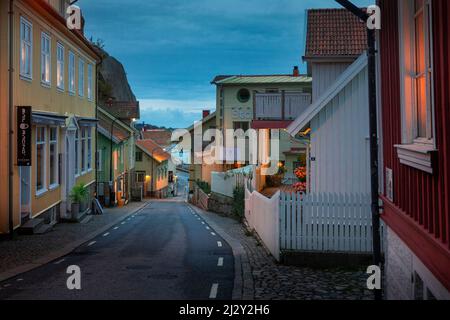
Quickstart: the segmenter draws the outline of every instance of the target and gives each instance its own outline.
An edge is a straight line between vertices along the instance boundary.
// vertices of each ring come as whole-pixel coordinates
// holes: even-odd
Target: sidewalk
[[[93,238],[141,208],[149,202],[131,202],[127,206],[119,208],[104,208],[104,215],[93,215],[88,223],[63,223],[55,225],[51,231],[45,234],[39,235],[19,235],[13,240],[8,240],[0,241],[0,281],[30,270],[67,254],[77,247]]]
[[[367,278],[365,270],[346,270],[342,269],[326,270],[319,270],[279,265],[257,240],[246,232],[243,226],[235,220],[212,213],[204,211],[194,207],[207,222],[211,222],[226,232],[228,236],[237,241],[244,247],[248,261],[250,266],[253,286],[253,299],[258,300],[373,300],[373,293],[365,289]]]

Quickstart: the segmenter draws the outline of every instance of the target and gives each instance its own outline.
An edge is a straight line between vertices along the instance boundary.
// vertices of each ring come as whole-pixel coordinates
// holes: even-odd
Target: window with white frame
[[[64,53],[64,47],[61,43],[57,43],[57,73],[57,88],[61,90],[65,90],[64,81],[64,60],[65,62]]]
[[[431,5],[431,0],[407,0],[400,2],[401,29],[401,59],[402,89],[403,127],[402,143],[433,143],[434,132],[433,127],[433,82],[432,75],[433,71],[432,50]]]
[[[32,59],[33,37],[33,33],[32,24],[22,16],[20,19],[20,75],[28,79],[32,79]]]
[[[402,145],[397,146],[401,162],[431,173],[431,158],[430,154],[435,148],[434,134],[433,81],[432,36],[432,13],[431,8],[433,0],[406,0],[399,2],[400,26],[399,35],[400,33],[401,95],[402,121]]]
[[[46,157],[46,127],[36,127],[36,195],[46,191],[46,162],[47,164]]]
[[[51,82],[51,39],[50,37],[47,33],[43,32],[41,34],[41,82],[47,86],[50,86]]]
[[[49,151],[50,157],[49,161],[50,173],[50,188],[55,187],[59,184],[58,181],[58,169],[59,165],[58,152],[58,128],[56,127],[50,127],[49,130],[50,134],[49,135],[49,146],[50,150]]]
[[[88,79],[87,96],[89,100],[93,100],[93,68],[92,64],[88,64]]]
[[[80,141],[81,147],[81,169],[83,173],[87,171],[86,168],[86,148],[87,132],[86,128],[82,128],[81,131],[81,143]]]
[[[90,127],[86,129],[87,131],[87,169],[88,171],[92,169],[92,130]]]
[[[85,71],[85,61],[79,58],[78,69],[78,93],[80,97],[83,97],[84,95],[84,87],[85,81],[84,83]]]
[[[73,94],[75,93],[75,56],[73,52],[69,51],[69,56],[68,54],[69,59],[68,70],[68,80],[69,82],[68,87],[68,91]]]
[[[74,160],[75,168],[75,175],[77,175],[78,176],[80,172],[79,163],[79,152],[80,134],[80,130],[78,130],[76,131],[75,140],[75,162]]]

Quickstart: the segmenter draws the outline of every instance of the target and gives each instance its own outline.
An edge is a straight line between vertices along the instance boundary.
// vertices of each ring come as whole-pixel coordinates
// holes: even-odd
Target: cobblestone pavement
[[[252,235],[247,233],[242,225],[235,220],[212,213],[204,212],[208,219],[218,225],[232,237],[241,242],[248,256],[252,271],[254,286],[254,299],[259,300],[368,300],[373,300],[373,293],[365,288],[367,277],[364,270],[356,270],[335,269],[321,270],[279,265],[256,239]]]
[[[0,241],[0,273],[31,263],[65,247],[65,246],[77,241],[110,224],[120,220],[129,213],[136,210],[144,205],[144,203],[133,203],[121,208],[117,208],[105,209],[105,214],[92,216],[90,221],[86,223],[63,223],[55,225],[51,231],[45,234],[39,235],[19,235],[13,240],[6,240]]]

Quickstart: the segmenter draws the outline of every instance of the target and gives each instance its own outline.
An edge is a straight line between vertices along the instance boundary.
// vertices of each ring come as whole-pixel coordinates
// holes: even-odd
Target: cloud
[[[201,119],[202,115],[202,110],[208,109],[209,110],[214,111],[215,107],[215,100],[175,100],[153,99],[144,99],[140,101],[141,117],[140,122],[161,126],[176,128],[186,128],[192,125],[197,120]]]

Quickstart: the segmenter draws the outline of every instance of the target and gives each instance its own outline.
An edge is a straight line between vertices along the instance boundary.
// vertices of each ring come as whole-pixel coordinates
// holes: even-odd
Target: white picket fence
[[[281,250],[315,251],[328,252],[341,252],[368,253],[372,252],[372,231],[371,202],[370,195],[356,194],[340,194],[328,193],[310,194],[280,193],[280,244]],[[381,226],[381,238],[383,240],[384,226]]]
[[[245,176],[250,174],[254,171],[254,166],[248,166],[238,169],[231,170],[226,172],[211,172],[211,191],[215,193],[223,195],[229,197],[233,197],[233,192],[236,187],[244,185]]]

